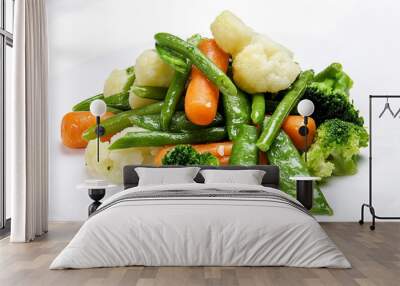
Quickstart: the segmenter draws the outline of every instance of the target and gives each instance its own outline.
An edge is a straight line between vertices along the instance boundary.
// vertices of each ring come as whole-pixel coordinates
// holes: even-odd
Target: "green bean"
[[[222,99],[224,110],[227,130],[229,135],[229,140],[234,140],[238,133],[238,129],[242,124],[246,124],[250,123],[250,104],[246,95],[241,91],[239,89],[236,95],[232,95],[222,94]]]
[[[132,92],[139,97],[144,98],[159,100],[163,100],[165,97],[167,92],[167,88],[163,87],[142,86],[140,86],[132,85],[131,90]]]
[[[141,115],[156,114],[160,113],[163,103],[164,102],[158,102],[151,104],[147,105],[140,108],[119,113],[101,122],[101,124],[105,129],[105,136],[116,133],[128,127],[132,126],[130,116],[135,115]],[[83,138],[88,141],[92,139],[96,138],[96,126],[92,126],[86,130],[83,134]]]
[[[188,64],[186,59],[177,53],[170,49],[166,47],[156,44],[156,50],[161,59],[172,67],[173,67],[176,72],[185,73],[188,68]]]
[[[253,122],[253,123],[257,125],[262,123],[264,119],[265,115],[265,98],[264,94],[253,94],[252,97],[252,107],[251,118]]]
[[[313,71],[311,70],[302,72],[297,79],[287,91],[284,97],[274,112],[264,128],[262,133],[257,142],[257,145],[259,149],[265,152],[268,150],[279,132],[282,124],[286,117],[290,114],[291,110],[295,107],[299,100],[302,96],[308,84],[313,78]]]
[[[88,111],[90,110],[90,106],[91,102],[97,99],[99,99],[104,100],[104,96],[103,93],[101,93],[84,100],[73,106],[72,110],[75,111]]]
[[[258,155],[259,151],[256,145],[256,143],[258,136],[257,127],[250,125],[244,124],[240,126],[238,134],[236,138],[233,143],[232,152],[230,157],[229,164],[232,165],[249,166],[258,164]]]
[[[226,132],[225,128],[221,127],[215,127],[190,132],[182,133],[171,133],[155,131],[143,132],[129,132],[124,136],[113,142],[109,148],[111,150],[128,148],[135,147],[162,146],[172,144],[193,144],[200,143],[217,142],[226,139]]]

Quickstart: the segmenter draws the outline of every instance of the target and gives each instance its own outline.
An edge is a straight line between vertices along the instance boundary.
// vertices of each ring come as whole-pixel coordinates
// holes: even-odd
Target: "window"
[[[10,194],[6,192],[5,183],[4,169],[5,149],[4,151],[5,143],[5,110],[6,99],[11,92],[11,78],[12,64],[13,31],[14,13],[14,0],[0,0],[0,236],[5,232],[9,230],[10,206]]]

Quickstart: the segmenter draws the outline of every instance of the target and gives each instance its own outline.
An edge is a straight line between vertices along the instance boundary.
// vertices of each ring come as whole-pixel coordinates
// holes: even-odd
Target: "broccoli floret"
[[[329,119],[336,118],[340,119],[344,121],[351,122],[359,126],[363,126],[364,120],[359,114],[359,112],[355,107],[349,97],[349,91],[353,84],[353,82],[349,76],[342,70],[341,64],[337,63],[333,63],[314,77],[314,80],[310,83],[305,92],[303,98],[310,99],[315,104],[315,111],[312,116],[315,121],[320,124]]]
[[[208,152],[200,154],[199,155],[199,165],[214,166],[218,166],[219,164],[219,160],[215,156]]]
[[[354,175],[357,171],[357,158],[361,147],[367,147],[368,143],[368,134],[364,127],[359,126],[352,123],[343,121],[338,119],[332,119],[326,121],[318,127],[315,140],[308,151],[307,162],[307,166],[312,174],[323,178],[333,175],[339,176],[344,175]]]
[[[172,149],[166,154],[162,160],[162,164],[165,165],[209,165],[218,166],[219,162],[217,158],[210,153],[205,153],[201,154],[196,151],[191,145],[178,145]]]

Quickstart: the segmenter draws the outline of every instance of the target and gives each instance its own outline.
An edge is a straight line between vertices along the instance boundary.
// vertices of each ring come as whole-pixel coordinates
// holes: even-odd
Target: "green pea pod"
[[[167,92],[167,88],[163,87],[142,86],[140,86],[132,85],[131,90],[133,93],[139,97],[144,98],[159,100],[163,100],[165,97]]]
[[[236,95],[237,91],[236,87],[226,74],[222,71],[208,58],[194,45],[179,38],[173,35],[166,33],[157,33],[154,37],[158,44],[169,48],[174,50],[179,53],[191,60],[194,65],[200,70],[201,70],[206,77],[218,87],[221,92],[230,95]]]
[[[232,95],[222,94],[222,98],[225,116],[227,129],[229,135],[229,139],[234,140],[238,133],[238,128],[243,124],[249,124],[251,119],[250,116],[251,109],[250,104],[246,95],[241,91],[239,89],[236,95]]]
[[[177,104],[181,98],[183,91],[184,91],[187,79],[188,79],[192,64],[191,60],[187,60],[187,64],[186,68],[182,73],[177,71],[176,71],[168,90],[161,112],[160,118],[161,128],[164,132],[170,129],[171,120],[175,112]],[[191,44],[197,46],[201,39],[201,35],[194,35],[187,41]]]
[[[256,143],[258,136],[257,127],[250,125],[244,124],[240,126],[238,134],[236,138],[233,143],[232,152],[230,158],[229,164],[232,165],[249,166],[258,164],[258,157],[259,151],[256,145]]]
[[[136,147],[161,146],[173,144],[192,144],[214,142],[225,140],[227,135],[226,131],[224,127],[215,127],[190,132],[182,133],[172,133],[155,131],[141,132],[129,132],[124,136],[113,142],[109,148],[110,150],[121,149]]]
[[[260,124],[262,123],[265,116],[265,96],[262,94],[254,94],[252,97],[252,107],[251,118],[254,124]]]
[[[130,116],[135,115],[140,115],[159,114],[162,108],[163,102],[156,102],[136,109],[122,112],[111,117],[101,122],[101,124],[105,129],[105,136],[119,132],[124,129],[128,127],[132,126]],[[83,138],[88,141],[97,137],[95,132],[96,126],[92,126],[86,130],[83,134]]]
[[[163,106],[161,110],[160,119],[161,129],[164,131],[168,131],[170,127],[171,121],[176,109],[176,107],[180,99],[185,88],[185,86],[189,73],[190,68],[184,73],[176,72],[168,89],[167,95],[166,95]]]
[[[299,176],[311,176],[302,158],[286,133],[280,130],[271,146],[267,152],[268,159],[271,165],[275,165],[279,167],[280,173],[280,189],[284,192],[296,198],[296,182],[290,179],[290,177]],[[314,194],[313,205],[311,212],[316,215],[332,215],[333,211],[326,200],[318,185],[314,183]]]
[[[259,149],[265,152],[268,150],[278,134],[283,123],[285,119],[296,105],[303,94],[308,84],[312,79],[314,74],[312,70],[308,70],[301,73],[296,80],[287,91],[282,100],[279,104],[264,128],[262,133],[257,141],[257,145]]]
[[[188,64],[186,59],[177,53],[170,49],[166,47],[156,44],[156,50],[161,59],[172,67],[173,67],[176,72],[185,73],[188,68]]]

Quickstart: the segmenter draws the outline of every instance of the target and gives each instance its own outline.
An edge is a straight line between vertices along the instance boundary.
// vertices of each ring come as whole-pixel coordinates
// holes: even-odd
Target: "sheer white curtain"
[[[10,124],[6,136],[10,136],[6,146],[7,158],[7,168],[6,179],[10,180],[12,206],[11,211],[11,233],[10,242],[28,242],[47,231],[48,219],[48,198],[47,117],[48,60],[47,37],[47,25],[45,0],[17,0],[15,4],[14,43],[14,56],[13,91],[6,117]]]

